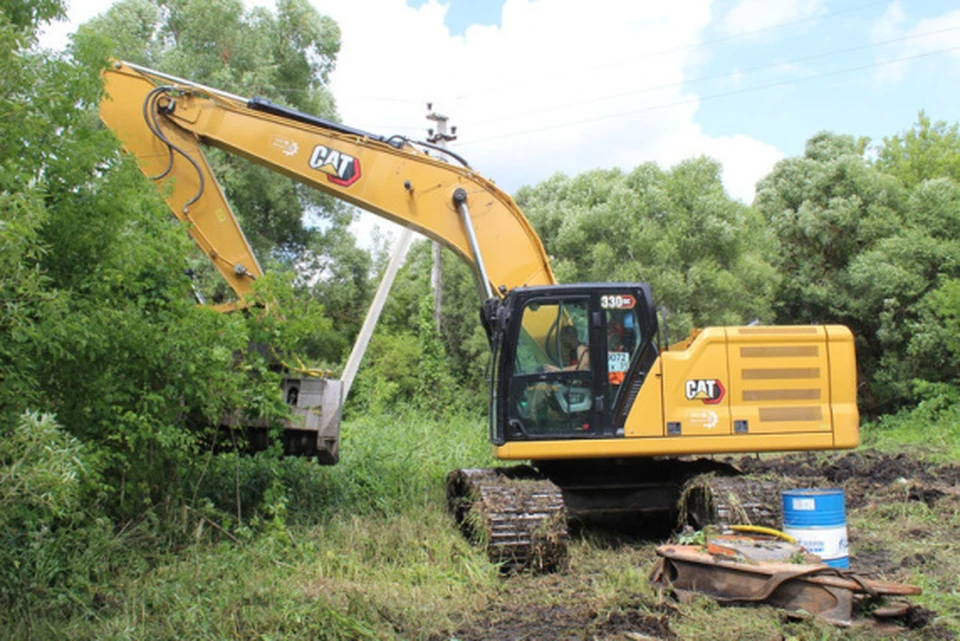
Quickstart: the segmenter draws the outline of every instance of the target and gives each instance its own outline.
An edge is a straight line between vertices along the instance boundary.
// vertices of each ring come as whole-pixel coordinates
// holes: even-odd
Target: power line
[[[565,70],[564,77],[568,76],[572,73],[584,73],[649,59],[675,53],[700,49],[715,44],[743,39],[763,33],[818,20],[831,19],[835,17],[889,3],[889,0],[876,0],[874,1],[821,14],[775,24],[756,29],[662,50],[651,52],[628,58],[622,58],[612,63],[593,65],[575,70]],[[502,91],[505,85],[498,85],[455,97],[455,100]],[[524,82],[523,87],[529,87],[530,83]],[[518,83],[511,86],[518,86]]]
[[[786,81],[779,81],[763,85],[724,92],[684,100],[680,100],[654,105],[617,113],[582,119],[504,134],[462,143],[456,146],[467,146],[489,142],[497,140],[557,129],[574,125],[596,122],[668,108],[703,102],[739,94],[755,92],[812,80],[860,71],[960,50],[960,46],[957,46],[909,56],[904,56],[879,62],[815,74],[804,77]]]
[[[344,96],[353,100],[359,100],[373,102],[384,102],[422,105],[424,101],[412,99],[382,96],[367,96],[356,94],[344,93],[336,93],[335,97]]]
[[[743,39],[764,33],[817,20],[826,20],[888,3],[890,0],[877,0],[863,4],[839,9],[821,14],[775,24],[760,28],[667,49],[645,53],[638,56],[619,59],[612,63],[583,67],[577,72],[589,72],[625,64],[633,63],[670,54],[702,48],[715,44]],[[401,103],[406,104],[421,104],[422,100],[387,96],[368,96],[338,92],[333,95],[338,99],[345,97],[355,100]],[[456,96],[455,100],[502,91],[505,85],[499,85]],[[278,87],[277,89],[283,91],[300,92],[304,90],[291,87]],[[324,85],[326,89],[330,90],[330,86]],[[523,86],[530,86],[528,82]]]
[[[651,92],[714,80],[727,78],[736,73],[746,74],[844,54],[881,47],[924,37],[960,30],[959,26],[942,29],[849,48],[836,50],[762,65],[742,70],[735,70],[718,74],[696,77],[675,82],[648,86],[632,91],[595,97],[579,101],[561,104],[521,113],[512,113],[510,117],[527,117],[560,111],[573,107],[577,107],[621,98],[625,98]],[[487,120],[470,122],[465,126],[479,126],[501,122],[503,118],[492,118]]]
[[[656,85],[650,85],[635,90],[595,97],[520,113],[513,113],[510,117],[529,117],[597,103],[649,93],[663,89],[670,89],[713,80],[720,80],[731,77],[736,73],[747,74],[824,58],[876,48],[929,36],[960,30],[958,26],[893,39],[875,43],[820,53],[789,60],[783,60],[745,69],[736,69],[718,74],[697,77]],[[489,118],[491,119],[468,122],[466,126],[477,127],[501,122],[503,118]]]
[[[714,44],[740,39],[762,33],[821,19],[833,18],[837,16],[870,8],[880,5],[888,4],[889,0],[879,0],[864,4],[837,10],[818,15],[813,15],[795,20],[775,24],[749,31],[740,32],[716,38],[655,53],[650,56],[631,59],[627,62],[632,62],[649,57],[662,55],[704,47]]]

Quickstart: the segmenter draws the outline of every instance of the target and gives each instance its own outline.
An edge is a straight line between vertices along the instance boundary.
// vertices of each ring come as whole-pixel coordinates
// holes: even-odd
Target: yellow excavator
[[[511,198],[453,153],[399,136],[381,137],[256,98],[249,99],[128,63],[117,62],[104,73],[106,95],[99,109],[103,122],[113,131],[242,300],[260,269],[203,154],[208,146],[245,158],[436,240],[460,256],[473,269],[481,296],[481,318],[490,342],[494,367],[490,395],[490,440],[497,459],[530,463],[488,470],[455,470],[448,477],[448,498],[460,524],[487,545],[493,559],[524,565],[563,562],[567,515],[674,510],[684,481],[711,466],[693,457],[720,454],[825,450],[857,447],[859,438],[854,342],[850,330],[841,326],[757,326],[704,328],[671,346],[663,338],[651,289],[644,283],[557,284],[540,239]],[[335,463],[341,398],[337,381],[326,380],[319,391],[299,392],[301,417],[315,421],[294,436],[323,462]]]

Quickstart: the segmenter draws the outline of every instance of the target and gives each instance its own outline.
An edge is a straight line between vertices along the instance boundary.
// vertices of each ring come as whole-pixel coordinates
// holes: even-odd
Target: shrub
[[[23,415],[19,423],[0,438],[0,597],[3,609],[26,626],[39,610],[68,609],[88,605],[92,580],[108,568],[105,552],[111,541],[108,523],[92,518],[83,503],[84,486],[94,476],[85,461],[83,449],[77,440],[63,432],[51,416],[29,413]]]

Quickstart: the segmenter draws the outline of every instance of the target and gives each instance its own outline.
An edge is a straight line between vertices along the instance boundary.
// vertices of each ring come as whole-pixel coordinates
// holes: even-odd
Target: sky
[[[960,9],[953,0],[675,0],[668,2],[636,0],[310,0],[318,10],[339,22],[343,41],[331,85],[343,123],[378,134],[426,138],[428,101],[458,129],[450,147],[510,194],[560,172],[570,175],[597,168],[631,169],[648,161],[668,168],[685,159],[705,154],[722,162],[724,185],[730,195],[749,204],[756,184],[781,158],[802,154],[806,140],[821,130],[870,138],[878,143],[913,126],[921,109],[934,120],[957,121],[960,96]],[[108,1],[72,0],[68,23],[51,26],[42,43],[59,47],[75,26],[107,8]],[[273,6],[272,0],[245,0],[248,5]]]

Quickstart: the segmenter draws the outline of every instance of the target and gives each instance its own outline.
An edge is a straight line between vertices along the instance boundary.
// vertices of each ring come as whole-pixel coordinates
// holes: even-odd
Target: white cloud
[[[934,18],[919,20],[913,28],[905,28],[906,18],[899,2],[895,2],[874,23],[871,28],[871,38],[874,43],[903,38],[902,45],[884,47],[878,56],[879,60],[890,60],[898,58],[909,58],[898,62],[877,67],[874,75],[877,80],[895,82],[903,78],[911,65],[924,60],[926,55],[942,52],[960,64],[960,51],[957,47],[958,32],[960,32],[960,10],[956,10]],[[919,55],[921,60],[908,60]]]
[[[903,24],[906,18],[900,2],[893,2],[872,24],[870,28],[870,38],[872,43],[876,44],[902,38],[904,34]],[[907,62],[900,62],[884,65],[876,68],[873,73],[875,78],[881,81],[899,81],[905,73],[907,68]],[[880,48],[878,55],[880,60],[891,60],[898,57],[897,47],[892,46]]]
[[[871,41],[875,43],[887,41],[902,35],[902,25],[906,19],[900,2],[893,2],[887,8],[872,24],[870,30]]]
[[[704,134],[695,121],[699,97],[682,89],[685,73],[698,54],[697,46],[710,19],[711,0],[676,0],[668,4],[632,0],[593,0],[586,12],[581,0],[505,0],[499,26],[472,26],[461,35],[452,35],[443,23],[446,6],[431,0],[414,10],[403,0],[311,0],[319,11],[336,19],[342,31],[342,46],[331,84],[342,120],[348,125],[383,135],[401,134],[422,140],[430,123],[425,118],[428,100],[458,128],[459,139],[450,147],[468,159],[473,167],[511,193],[524,184],[534,184],[559,171],[572,174],[596,168],[618,167],[628,170],[643,162],[655,161],[666,167],[684,158],[704,154],[723,160],[726,189],[735,196],[750,202],[753,185],[780,155],[774,149],[745,135],[716,139]],[[765,10],[766,20],[779,21],[816,10],[820,0],[797,0],[781,3],[793,7],[785,14]],[[247,0],[247,4],[272,4],[267,0]],[[368,235],[372,220],[365,223],[364,235]]]
[[[720,33],[727,35],[748,35],[756,37],[762,35],[757,32],[779,25],[807,19],[823,13],[825,0],[741,0],[722,17],[718,26]]]
[[[332,0],[313,0],[316,7],[340,23],[343,43],[332,85],[344,122],[382,134],[426,135],[425,104],[428,99],[458,127],[459,139],[450,147],[467,158],[473,167],[509,191],[544,179],[558,171],[572,174],[599,167],[630,168],[650,160],[667,166],[677,159],[663,152],[682,147],[687,155],[719,154],[744,166],[726,169],[725,175],[744,176],[770,164],[752,162],[756,150],[762,148],[761,158],[769,158],[769,147],[742,135],[715,141],[703,134],[693,120],[698,107],[697,96],[680,90],[684,75],[710,16],[710,0],[684,0],[672,3],[652,3],[629,0],[594,0],[586,13],[580,0],[505,0],[500,26],[471,27],[461,36],[451,36],[443,23],[444,6],[433,0],[414,10],[400,0],[369,0],[363,3]],[[759,178],[759,174],[738,180],[727,189],[748,201],[753,191],[743,187]]]
[[[748,204],[752,202],[757,181],[772,170],[774,165],[785,156],[773,146],[745,135],[710,137],[700,133],[693,133],[686,145],[679,145],[673,148],[673,155],[677,161],[693,156],[703,154],[716,159],[722,163],[723,167],[722,177],[726,191],[731,196]],[[664,158],[669,156],[669,150],[664,150]]]
[[[42,29],[40,35],[40,45],[45,48],[61,50],[66,46],[70,36],[76,31],[78,25],[107,10],[113,1],[105,2],[94,0],[69,0],[67,10],[67,20],[51,24]]]

